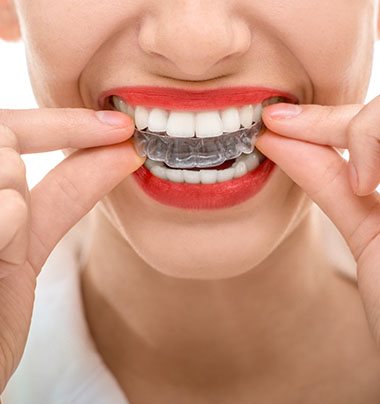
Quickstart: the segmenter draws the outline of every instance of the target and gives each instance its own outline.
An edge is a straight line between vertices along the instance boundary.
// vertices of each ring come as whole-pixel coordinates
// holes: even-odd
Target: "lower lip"
[[[256,195],[263,187],[270,177],[276,164],[268,158],[254,170],[239,178],[220,183],[210,184],[196,184],[176,183],[163,180],[155,176],[144,166],[141,167],[132,174],[135,180],[145,193],[158,202],[169,206],[186,209],[220,209],[232,207],[241,203]]]

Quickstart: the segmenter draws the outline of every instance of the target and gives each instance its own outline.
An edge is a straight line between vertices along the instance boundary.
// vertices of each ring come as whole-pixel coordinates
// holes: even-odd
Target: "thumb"
[[[354,257],[358,261],[363,251],[378,232],[379,226],[379,216],[375,207],[379,204],[376,195],[370,195],[363,197],[355,195],[352,191],[348,175],[347,163],[340,153],[332,147],[302,141],[280,136],[268,130],[257,139],[256,145],[260,151],[274,162],[301,188],[305,191],[308,195],[326,214],[331,219],[345,239]]]
[[[65,234],[106,195],[126,177],[141,166],[145,161],[136,152],[131,139],[125,142],[116,145],[82,149],[70,155],[45,176],[31,191],[31,223],[30,242],[28,254],[28,260],[35,270],[37,275],[54,247]]]

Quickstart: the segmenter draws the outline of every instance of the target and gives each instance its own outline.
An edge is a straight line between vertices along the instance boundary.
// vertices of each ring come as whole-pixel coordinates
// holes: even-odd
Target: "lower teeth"
[[[259,151],[256,148],[251,154],[243,154],[237,158],[230,168],[219,170],[212,170],[208,169],[196,171],[183,169],[172,169],[167,167],[164,163],[154,161],[148,158],[144,164],[145,167],[155,176],[171,182],[195,184],[210,184],[223,182],[238,178],[243,176],[249,172],[254,170],[265,160],[265,156]]]

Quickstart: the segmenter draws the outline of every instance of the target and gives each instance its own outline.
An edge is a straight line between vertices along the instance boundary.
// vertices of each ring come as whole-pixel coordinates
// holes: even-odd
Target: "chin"
[[[255,269],[273,250],[283,237],[283,233],[275,229],[271,232],[259,233],[254,221],[244,225],[234,224],[206,230],[203,226],[190,228],[186,226],[179,226],[175,229],[171,228],[172,237],[161,231],[160,237],[154,238],[148,238],[142,234],[134,234],[129,237],[128,242],[133,251],[140,257],[149,268],[169,277],[185,279],[213,280],[233,278],[244,274]]]
[[[235,251],[226,252],[226,250],[221,248],[215,248],[197,252],[192,254],[189,250],[185,252],[180,249],[172,251],[168,254],[162,253],[158,254],[152,249],[144,254],[141,258],[154,270],[165,276],[181,279],[208,280],[215,280],[226,279],[236,277],[248,272],[258,265],[259,261],[264,257],[254,255],[253,245],[250,252],[245,251],[245,254],[236,255]]]

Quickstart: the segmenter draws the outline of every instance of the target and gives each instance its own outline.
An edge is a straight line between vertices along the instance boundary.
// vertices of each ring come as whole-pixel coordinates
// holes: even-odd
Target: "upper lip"
[[[295,95],[279,90],[263,87],[252,87],[248,86],[240,87],[228,87],[206,90],[196,90],[182,89],[170,87],[136,86],[109,89],[99,96],[98,102],[101,109],[105,109],[109,102],[109,97],[115,95],[121,98],[130,105],[134,106],[138,105],[153,108],[160,108],[174,110],[191,110],[193,111],[211,109],[222,109],[226,107],[260,103],[266,99],[271,97],[278,96],[285,98],[290,102],[295,103],[299,103],[298,99]]]

